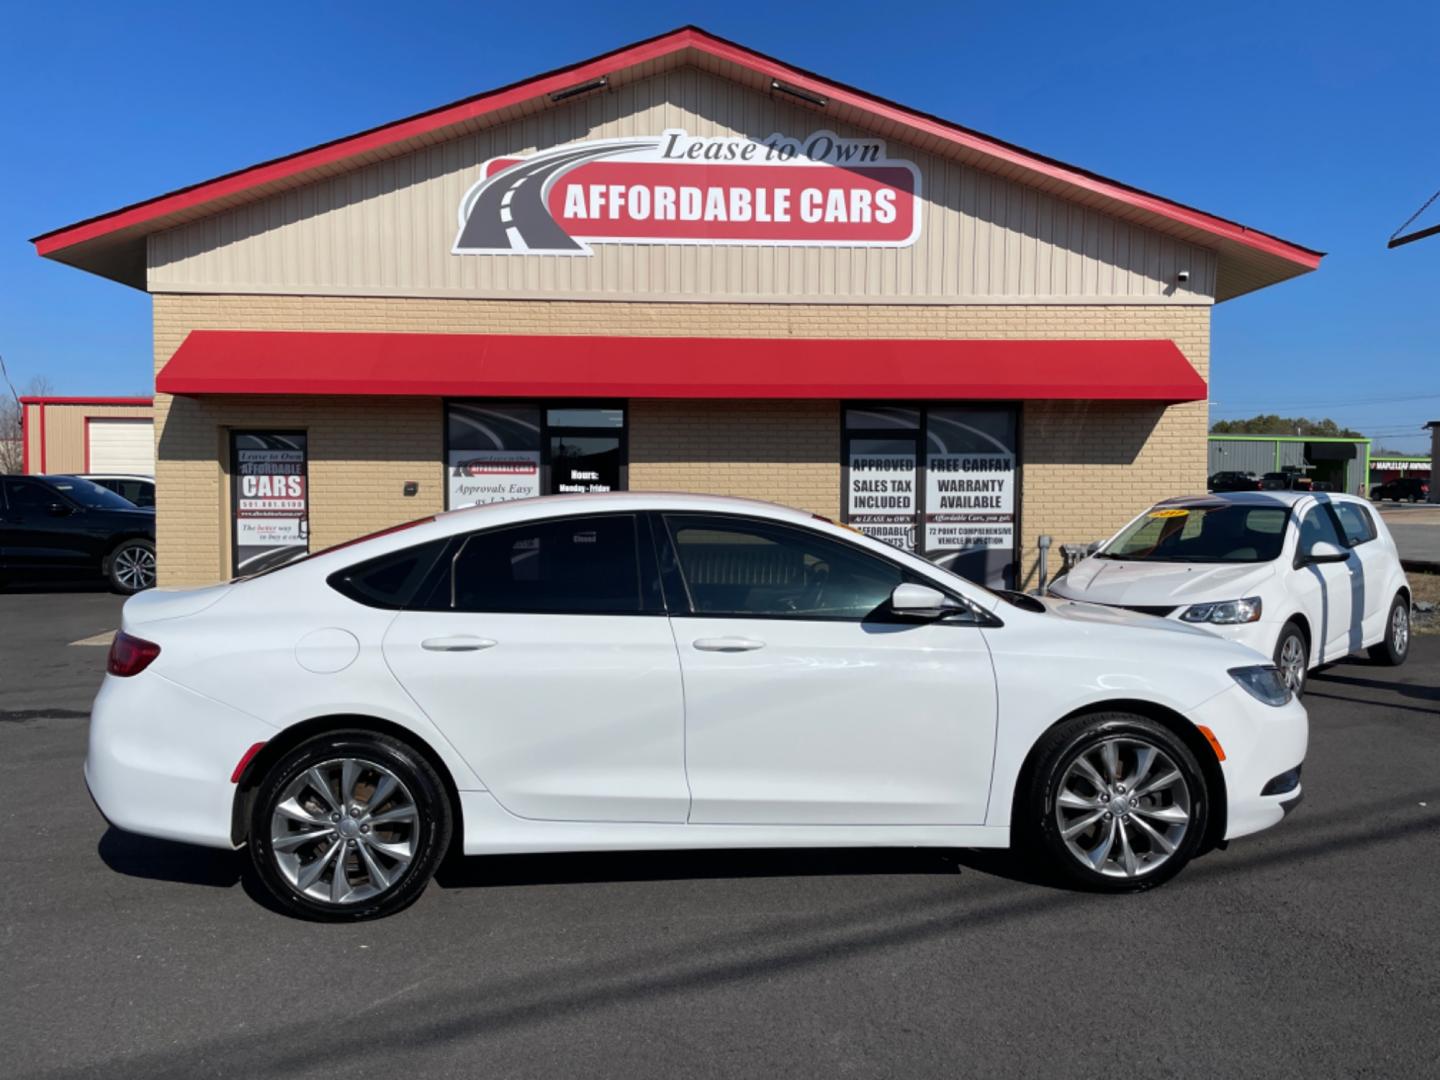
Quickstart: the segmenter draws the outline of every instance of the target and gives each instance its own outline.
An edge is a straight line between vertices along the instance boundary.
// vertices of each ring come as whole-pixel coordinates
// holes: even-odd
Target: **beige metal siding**
[[[935,303],[1121,301],[1136,303],[1206,303],[1215,295],[1216,256],[1209,250],[1140,227],[955,160],[893,142],[893,132],[867,132],[691,66],[625,84],[613,91],[333,176],[308,186],[225,211],[149,237],[148,286],[154,292],[328,293],[334,295]],[[922,226],[920,239],[907,249],[597,244],[593,256],[457,256],[450,252],[457,230],[457,207],[487,159],[531,152],[586,139],[651,135],[676,127],[693,135],[766,138],[776,132],[799,136],[827,127],[846,137],[889,135],[891,156],[915,161],[921,174]],[[1174,282],[1177,271],[1189,270],[1187,283]]]

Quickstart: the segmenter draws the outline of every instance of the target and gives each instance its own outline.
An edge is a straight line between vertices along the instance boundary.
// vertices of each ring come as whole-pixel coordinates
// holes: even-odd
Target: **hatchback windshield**
[[[1278,558],[1282,549],[1289,509],[1281,506],[1246,506],[1230,504],[1208,504],[1185,507],[1157,506],[1133,522],[1097,556],[1102,558],[1175,562],[1263,562]]]

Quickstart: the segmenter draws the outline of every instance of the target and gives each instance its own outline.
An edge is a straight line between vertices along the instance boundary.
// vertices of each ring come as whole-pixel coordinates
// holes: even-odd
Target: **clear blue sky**
[[[1420,423],[1440,417],[1440,236],[1387,253],[1386,237],[1440,185],[1440,3],[1135,4],[657,3],[377,3],[8,5],[0,38],[0,350],[17,385],[44,375],[59,393],[146,393],[152,388],[149,301],[143,293],[37,258],[28,237],[112,208],[563,65],[688,22],[809,69],[1050,155],[1330,253],[1318,272],[1215,308],[1212,394],[1215,418],[1271,412],[1332,416],[1404,450],[1421,448]],[[1424,219],[1440,222],[1440,203]]]

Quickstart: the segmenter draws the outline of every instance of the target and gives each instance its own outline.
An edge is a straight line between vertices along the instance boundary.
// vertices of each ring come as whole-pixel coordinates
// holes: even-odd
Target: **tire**
[[[452,828],[451,806],[441,779],[425,758],[399,739],[371,732],[343,731],[317,737],[288,752],[269,769],[258,785],[250,812],[248,848],[255,873],[269,896],[286,912],[313,921],[351,922],[382,918],[401,911],[421,895],[449,847]],[[370,810],[378,790],[380,802]]]
[[[1367,652],[1372,661],[1387,666],[1401,666],[1408,657],[1411,630],[1410,621],[1410,605],[1402,592],[1394,598],[1386,619],[1386,632],[1383,641],[1368,648]]]
[[[1099,892],[1139,892],[1158,886],[1180,872],[1204,843],[1209,807],[1208,789],[1195,757],[1177,736],[1159,723],[1139,715],[1109,712],[1073,718],[1052,729],[1036,747],[1035,765],[1017,808],[1017,833],[1044,866],[1070,885]],[[1138,775],[1142,801],[1131,804]],[[1172,781],[1152,789],[1152,785],[1173,775]],[[1106,747],[1116,750],[1112,760]],[[1149,762],[1142,769],[1142,753]],[[1082,825],[1068,837],[1064,833]]]
[[[1285,624],[1277,640],[1273,655],[1273,660],[1293,693],[1297,698],[1303,695],[1308,677],[1310,654],[1309,642],[1301,626],[1293,620]]]
[[[156,561],[154,544],[147,540],[135,539],[122,542],[107,557],[104,564],[105,575],[113,590],[128,596],[155,586],[156,580]]]

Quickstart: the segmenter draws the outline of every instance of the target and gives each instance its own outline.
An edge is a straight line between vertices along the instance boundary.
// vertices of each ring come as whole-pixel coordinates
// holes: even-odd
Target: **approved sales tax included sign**
[[[655,135],[574,143],[529,156],[491,159],[460,203],[455,254],[591,254],[591,243],[742,244],[772,246],[842,246],[903,247],[914,243],[920,232],[919,173],[913,162],[890,158],[882,139],[847,139],[825,130],[799,139],[777,134],[764,139],[691,136],[678,128]]]

